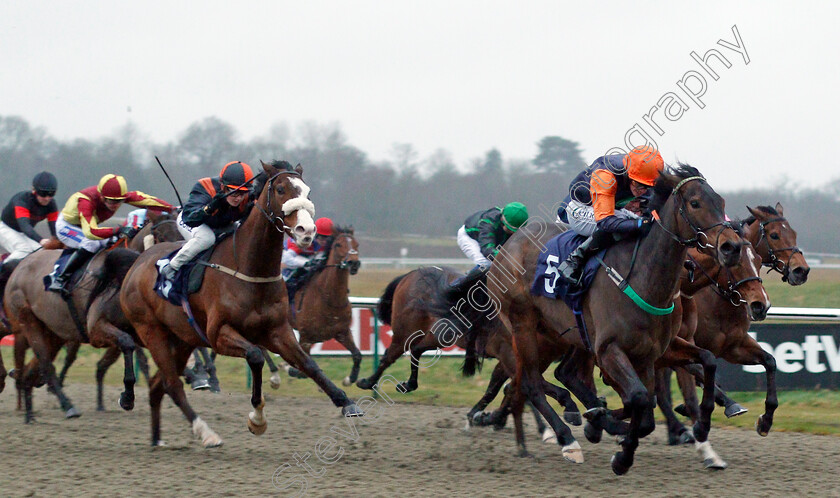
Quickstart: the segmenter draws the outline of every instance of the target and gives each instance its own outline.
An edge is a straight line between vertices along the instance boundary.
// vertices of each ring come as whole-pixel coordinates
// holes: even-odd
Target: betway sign
[[[777,369],[776,381],[779,389],[787,389],[840,388],[840,324],[811,324],[787,323],[785,324],[753,324],[750,334],[764,350],[770,353],[775,357]],[[718,379],[725,390],[766,390],[765,368],[759,365],[751,366],[738,366],[729,364],[720,360],[718,364]]]

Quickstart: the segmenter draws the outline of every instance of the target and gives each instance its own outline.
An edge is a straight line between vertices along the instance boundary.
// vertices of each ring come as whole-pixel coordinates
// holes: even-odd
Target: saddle
[[[170,253],[155,264],[158,272],[154,288],[155,292],[162,298],[177,306],[181,306],[188,296],[200,290],[208,263],[219,243],[233,233],[232,231],[218,233],[216,244],[210,248],[202,252],[192,260],[178,269],[172,281],[166,280],[160,273],[160,269],[176,254],[177,250]]]

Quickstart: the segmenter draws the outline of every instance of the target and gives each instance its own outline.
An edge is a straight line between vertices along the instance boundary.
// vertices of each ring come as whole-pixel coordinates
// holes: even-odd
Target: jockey
[[[177,227],[187,241],[170,261],[161,267],[160,272],[166,279],[171,280],[179,268],[216,243],[217,234],[230,228],[234,223],[247,217],[252,206],[253,195],[250,184],[254,177],[251,167],[242,161],[232,161],[223,167],[218,177],[201,178],[194,186],[185,205],[177,218]]]
[[[55,276],[48,290],[67,294],[66,283],[70,276],[87,262],[95,253],[109,244],[111,238],[120,234],[130,238],[136,231],[131,227],[100,227],[99,224],[111,218],[123,203],[158,211],[169,211],[176,209],[167,202],[139,191],[128,191],[125,179],[121,175],[107,174],[100,179],[98,185],[88,187],[75,193],[69,198],[56,222],[57,235],[59,240],[69,248],[76,249],[61,272]]]
[[[502,209],[494,207],[487,210],[477,212],[467,218],[463,226],[457,231],[457,241],[462,251],[480,268],[487,268],[498,253],[500,248],[514,232],[528,220],[528,211],[525,205],[519,202],[511,202]]]
[[[291,239],[287,240],[287,246],[284,251],[282,257],[284,280],[285,278],[289,300],[292,301],[297,289],[310,271],[317,266],[316,262],[322,260],[329,246],[329,239],[334,235],[334,222],[329,218],[323,217],[315,220],[316,235],[312,244],[306,249],[301,248]]]
[[[650,230],[651,219],[639,217],[639,200],[655,182],[664,167],[664,162],[659,152],[651,146],[635,147],[629,154],[618,154],[599,157],[590,166],[575,177],[570,186],[569,193],[564,202],[566,208],[558,213],[559,220],[568,223],[576,233],[589,237],[558,267],[561,274],[568,282],[578,283],[586,259],[624,236],[637,234],[643,236]]]
[[[54,175],[48,172],[41,172],[33,178],[31,191],[22,191],[14,195],[2,211],[2,217],[0,223],[0,242],[10,253],[5,262],[11,262],[21,259],[30,253],[43,247],[50,239],[42,238],[32,227],[46,218],[51,236],[56,237],[56,221],[58,217],[58,209],[54,198],[57,188],[57,181]]]

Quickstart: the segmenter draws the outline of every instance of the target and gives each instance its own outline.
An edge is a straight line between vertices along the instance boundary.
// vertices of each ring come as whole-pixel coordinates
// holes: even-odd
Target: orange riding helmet
[[[240,161],[235,161],[226,164],[221,170],[220,175],[221,183],[229,188],[236,190],[247,190],[248,186],[243,185],[252,179],[254,175],[250,166]]]
[[[641,146],[635,148],[624,157],[624,165],[627,171],[629,178],[638,182],[649,186],[653,186],[659,174],[664,168],[664,161],[658,150],[648,146]]]

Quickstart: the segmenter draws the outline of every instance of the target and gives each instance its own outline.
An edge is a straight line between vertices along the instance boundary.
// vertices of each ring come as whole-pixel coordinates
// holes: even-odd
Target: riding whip
[[[174,184],[161,162],[157,156],[154,157],[161,168],[166,177],[172,186],[175,192],[176,196],[178,200],[179,206],[183,206],[183,203],[181,199],[178,191]]]

